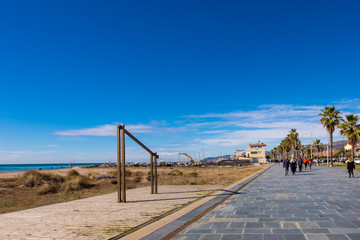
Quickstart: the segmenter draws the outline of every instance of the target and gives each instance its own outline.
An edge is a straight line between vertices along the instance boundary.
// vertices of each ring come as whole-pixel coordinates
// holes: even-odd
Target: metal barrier
[[[156,152],[153,152],[148,148],[129,132],[125,129],[125,125],[117,125],[117,174],[118,196],[118,202],[126,203],[126,183],[125,172],[126,168],[125,153],[125,134],[132,139],[143,148],[150,154],[151,178],[151,194],[158,194],[158,185],[157,176],[158,178],[157,169],[157,160],[159,157]]]

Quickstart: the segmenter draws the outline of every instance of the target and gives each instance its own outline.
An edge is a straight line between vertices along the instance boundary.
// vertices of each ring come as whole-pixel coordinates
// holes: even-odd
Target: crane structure
[[[188,154],[184,153],[179,153],[179,155],[184,155],[190,159],[190,163],[193,164],[194,164],[194,159],[193,161],[192,156],[191,158]]]

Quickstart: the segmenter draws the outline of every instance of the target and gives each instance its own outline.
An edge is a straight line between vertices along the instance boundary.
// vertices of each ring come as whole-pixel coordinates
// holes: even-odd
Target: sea
[[[70,168],[70,167],[69,163],[63,164],[0,164],[0,172],[9,171],[16,171],[35,170],[46,170],[55,169]],[[97,166],[102,164],[104,163],[72,163],[72,167]]]

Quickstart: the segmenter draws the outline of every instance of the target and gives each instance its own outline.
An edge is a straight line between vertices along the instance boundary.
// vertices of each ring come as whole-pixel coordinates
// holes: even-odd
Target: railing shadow
[[[218,191],[223,191],[223,193],[217,194],[212,194],[200,196],[179,197],[169,198],[153,199],[134,201],[126,201],[129,202],[133,203],[150,202],[162,201],[173,200],[190,199],[194,199],[206,197],[211,196],[219,196],[233,194],[235,195],[244,194],[244,193],[237,192],[228,190],[220,189],[215,190]],[[182,192],[175,192],[177,193],[196,192],[201,192],[199,191],[186,191]],[[176,193],[174,192],[170,192],[167,194]],[[165,194],[167,193],[163,193],[161,194]]]

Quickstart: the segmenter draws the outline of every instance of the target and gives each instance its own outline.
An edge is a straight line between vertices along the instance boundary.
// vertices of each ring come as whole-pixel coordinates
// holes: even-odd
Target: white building
[[[261,144],[260,141],[256,144],[249,144],[249,148],[250,156],[251,161],[257,163],[266,163],[266,144],[262,143]]]
[[[244,150],[236,150],[235,152],[235,156],[238,157],[249,157],[249,155],[248,151]]]

